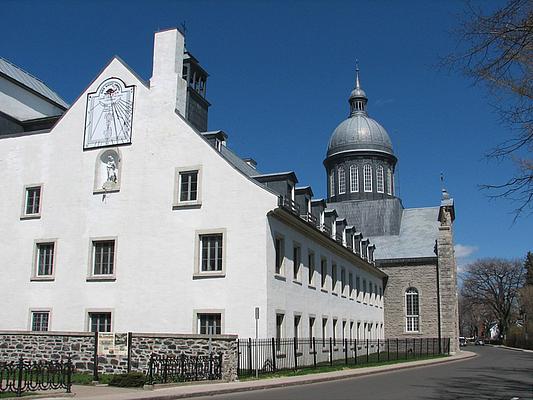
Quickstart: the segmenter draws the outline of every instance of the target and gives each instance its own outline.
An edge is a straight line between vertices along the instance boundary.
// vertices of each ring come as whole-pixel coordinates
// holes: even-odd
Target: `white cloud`
[[[477,246],[464,245],[460,244],[456,244],[454,247],[455,253],[456,258],[467,258],[478,250]]]

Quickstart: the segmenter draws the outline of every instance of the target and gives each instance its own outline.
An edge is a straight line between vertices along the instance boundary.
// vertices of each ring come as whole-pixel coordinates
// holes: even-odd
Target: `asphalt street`
[[[272,399],[279,400],[327,400],[366,399],[377,400],[400,399],[413,400],[417,399],[432,400],[484,399],[499,400],[533,400],[533,353],[486,346],[469,346],[465,349],[478,353],[477,357],[464,361],[417,368],[335,381],[282,388],[197,398],[205,400],[243,400],[247,399],[260,400]]]

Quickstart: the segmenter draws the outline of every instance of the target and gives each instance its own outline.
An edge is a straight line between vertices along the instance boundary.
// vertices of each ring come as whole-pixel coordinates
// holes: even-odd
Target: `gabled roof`
[[[0,57],[0,73],[15,81],[31,90],[36,92],[49,100],[66,109],[69,108],[69,104],[64,101],[60,96],[51,89],[43,82],[37,78],[5,59]]]

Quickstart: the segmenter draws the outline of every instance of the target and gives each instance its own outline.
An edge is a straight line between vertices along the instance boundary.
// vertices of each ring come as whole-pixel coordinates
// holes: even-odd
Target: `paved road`
[[[432,400],[486,399],[510,400],[516,398],[523,400],[533,400],[533,353],[510,350],[488,346],[482,347],[470,346],[465,349],[478,353],[477,357],[465,361],[379,374],[371,376],[348,379],[330,382],[218,396],[195,398],[207,400],[243,400],[247,399],[260,400],[343,400],[347,399],[380,400],[398,399],[413,400],[417,399]]]

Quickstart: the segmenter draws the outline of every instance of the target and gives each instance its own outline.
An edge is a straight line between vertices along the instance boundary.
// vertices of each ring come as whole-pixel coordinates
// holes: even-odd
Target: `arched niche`
[[[120,190],[121,174],[121,170],[122,162],[119,150],[115,148],[110,149],[103,149],[97,156],[95,162],[95,170],[94,193],[101,193],[116,192]]]

